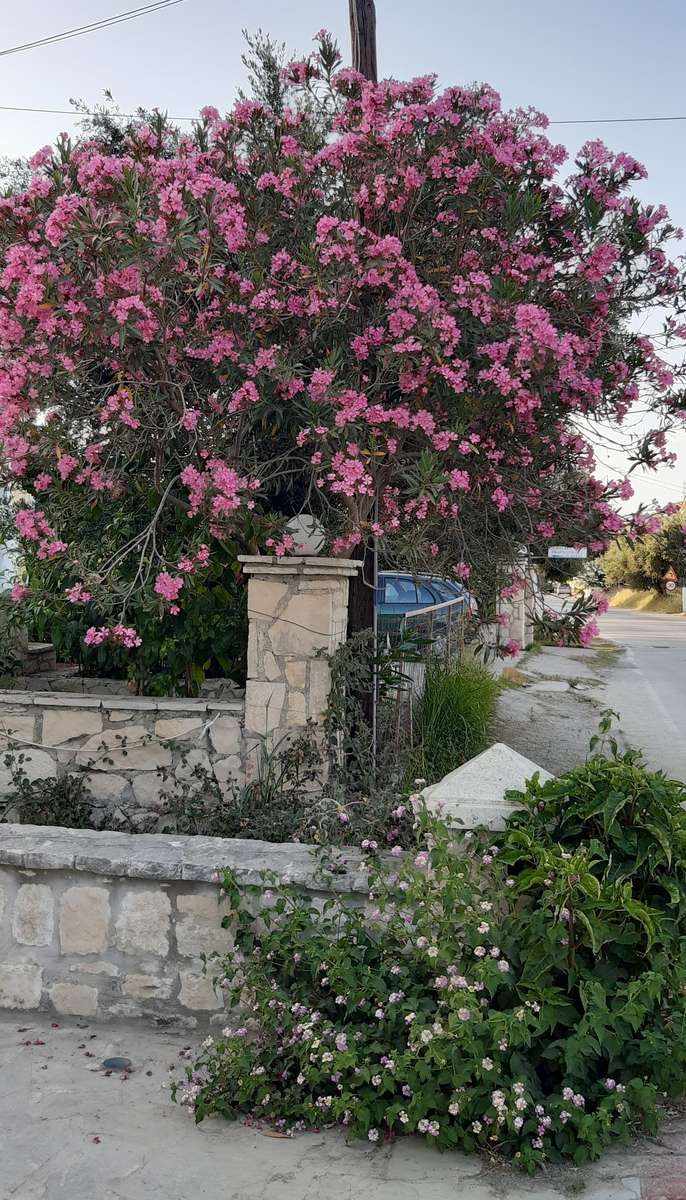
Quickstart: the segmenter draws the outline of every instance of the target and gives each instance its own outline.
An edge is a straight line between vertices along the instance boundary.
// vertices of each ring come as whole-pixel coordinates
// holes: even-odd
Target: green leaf
[[[645,827],[659,843],[664,853],[666,861],[668,867],[671,867],[672,857],[672,850],[669,839],[665,831],[654,824],[646,822]]]
[[[618,815],[626,805],[629,798],[626,793],[618,792],[611,792],[607,799],[603,808],[603,825],[606,836],[611,826],[615,821]]]

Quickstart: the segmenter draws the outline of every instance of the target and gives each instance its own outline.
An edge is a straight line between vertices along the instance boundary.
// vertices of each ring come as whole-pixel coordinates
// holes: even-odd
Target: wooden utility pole
[[[361,558],[363,566],[361,575],[350,580],[350,589],[348,623],[348,635],[376,627],[376,612],[375,597],[378,581],[377,554],[375,540],[370,539],[361,545],[355,557]],[[374,0],[349,0],[349,6],[353,68],[374,83],[378,82],[376,43],[376,17]],[[368,722],[373,732],[373,743],[376,744],[376,713],[375,694],[376,688],[375,683],[369,694],[363,698],[363,704]]]
[[[376,36],[376,17],[374,0],[349,0],[349,6],[352,50],[352,63],[353,69],[359,72],[374,83],[378,82],[377,69]]]

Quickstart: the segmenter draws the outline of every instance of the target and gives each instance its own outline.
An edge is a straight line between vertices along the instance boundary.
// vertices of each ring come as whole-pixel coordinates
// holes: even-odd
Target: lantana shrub
[[[244,1118],[290,1132],[335,1125],[374,1143],[416,1132],[440,1149],[458,1148],[513,1160],[524,1169],[569,1158],[578,1163],[598,1157],[611,1141],[642,1129],[654,1130],[661,1096],[683,1092],[686,1075],[685,973],[681,948],[684,925],[684,787],[647,772],[636,755],[605,757],[598,751],[583,770],[541,787],[535,777],[521,801],[525,811],[504,835],[462,833],[419,807],[414,819],[417,845],[411,854],[393,850],[382,858],[368,846],[369,895],[362,904],[336,892],[336,872],[323,880],[335,893],[323,903],[282,882],[269,891],[239,887],[227,872],[220,885],[236,940],[225,956],[207,964],[229,1005],[228,1024],[218,1038],[208,1037],[174,1096],[200,1120],[211,1114]],[[582,824],[592,816],[591,837],[584,835]],[[401,805],[396,820],[411,819]],[[576,816],[565,822],[566,804]]]
[[[158,117],[130,124],[113,147],[96,137],[72,143],[66,136],[34,155],[29,186],[0,200],[0,439],[3,479],[31,499],[17,512],[17,531],[28,562],[61,564],[55,586],[67,604],[82,605],[90,595],[100,615],[85,637],[136,654],[140,635],[131,617],[142,605],[153,615],[178,616],[211,557],[230,562],[238,549],[283,554],[298,550],[285,518],[305,508],[321,520],[331,552],[348,555],[375,536],[383,561],[470,579],[476,592],[515,587],[522,548],[541,554],[554,541],[602,548],[622,524],[614,505],[632,494],[628,479],[606,484],[594,478],[593,432],[618,428],[638,403],[653,413],[635,458],[653,464],[668,459],[665,430],[681,419],[682,399],[673,370],[638,324],[654,306],[666,317],[668,339],[679,339],[682,274],[666,252],[675,233],[663,208],[639,204],[630,187],[646,174],[640,163],[595,141],[585,144],[565,179],[565,150],[545,137],[546,118],[532,109],[503,112],[497,93],[485,85],[437,90],[433,77],[373,84],[342,66],[334,43],[321,33],[315,55],[286,69],[271,101],[241,99],[226,117],[207,107],[189,134]],[[122,511],[128,528],[114,537]]]

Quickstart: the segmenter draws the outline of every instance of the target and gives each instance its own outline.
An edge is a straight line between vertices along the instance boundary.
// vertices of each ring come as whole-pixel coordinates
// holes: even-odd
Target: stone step
[[[26,675],[38,674],[54,670],[56,666],[56,654],[54,646],[50,643],[29,642],[28,646],[22,657],[22,672]]]

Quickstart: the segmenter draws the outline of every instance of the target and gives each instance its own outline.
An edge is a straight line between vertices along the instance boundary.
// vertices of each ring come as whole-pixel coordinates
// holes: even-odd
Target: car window
[[[443,598],[440,592],[433,583],[429,585],[425,583],[418,584],[418,596],[420,604],[427,606],[442,602]]]
[[[397,576],[392,576],[385,579],[384,599],[386,603],[404,603],[417,604],[417,589],[413,580]]]

